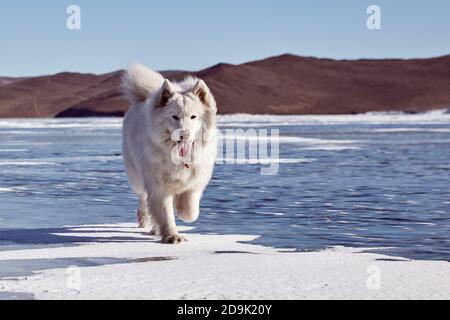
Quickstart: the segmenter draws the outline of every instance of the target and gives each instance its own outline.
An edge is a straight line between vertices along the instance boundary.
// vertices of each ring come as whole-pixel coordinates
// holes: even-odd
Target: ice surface
[[[359,249],[338,247],[318,252],[296,252],[245,243],[257,237],[253,235],[211,235],[187,234],[189,241],[181,245],[171,245],[163,244],[145,234],[143,229],[136,229],[133,224],[74,226],[56,231],[53,236],[69,238],[78,245],[4,251],[0,251],[0,267],[7,266],[16,272],[0,279],[0,292],[7,298],[15,295],[21,298],[52,299],[301,299],[450,299],[450,264],[446,262],[412,261],[405,259],[364,252]]]

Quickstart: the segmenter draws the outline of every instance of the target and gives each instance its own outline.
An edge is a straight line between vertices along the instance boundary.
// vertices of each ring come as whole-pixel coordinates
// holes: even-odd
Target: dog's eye
[[[176,120],[179,120],[179,117],[175,115],[173,115],[172,118]]]
[[[195,119],[197,116],[196,115],[192,115],[191,118],[191,119]]]

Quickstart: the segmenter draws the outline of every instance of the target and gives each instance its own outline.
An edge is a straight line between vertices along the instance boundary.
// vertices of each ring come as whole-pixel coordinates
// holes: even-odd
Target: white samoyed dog
[[[200,201],[204,190],[211,178],[217,151],[216,102],[205,82],[195,77],[188,77],[179,82],[171,82],[158,73],[138,64],[134,64],[125,72],[121,88],[124,95],[133,104],[123,119],[123,154],[127,173],[132,187],[139,197],[139,204],[137,212],[139,227],[153,226],[151,233],[161,236],[163,243],[179,243],[187,240],[176,230],[175,213],[185,222],[192,222],[198,218]]]

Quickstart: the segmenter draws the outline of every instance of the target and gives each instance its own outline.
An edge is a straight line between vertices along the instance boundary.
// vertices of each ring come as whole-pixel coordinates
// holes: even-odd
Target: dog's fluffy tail
[[[164,79],[162,75],[142,65],[136,63],[129,66],[128,71],[125,71],[122,78],[121,91],[124,96],[132,103],[136,103],[144,101],[152,94],[160,89],[164,81]]]

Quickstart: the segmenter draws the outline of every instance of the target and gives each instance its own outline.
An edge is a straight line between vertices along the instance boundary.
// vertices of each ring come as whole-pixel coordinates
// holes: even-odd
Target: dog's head
[[[177,144],[179,156],[184,157],[188,155],[191,149],[193,142],[203,137],[203,131],[209,129],[209,125],[211,121],[211,115],[215,113],[216,108],[214,99],[209,89],[202,80],[191,78],[191,82],[196,83],[192,86],[181,86],[171,83],[166,79],[163,84],[155,101],[155,112],[159,114],[157,117],[164,132],[169,135],[172,142]]]

